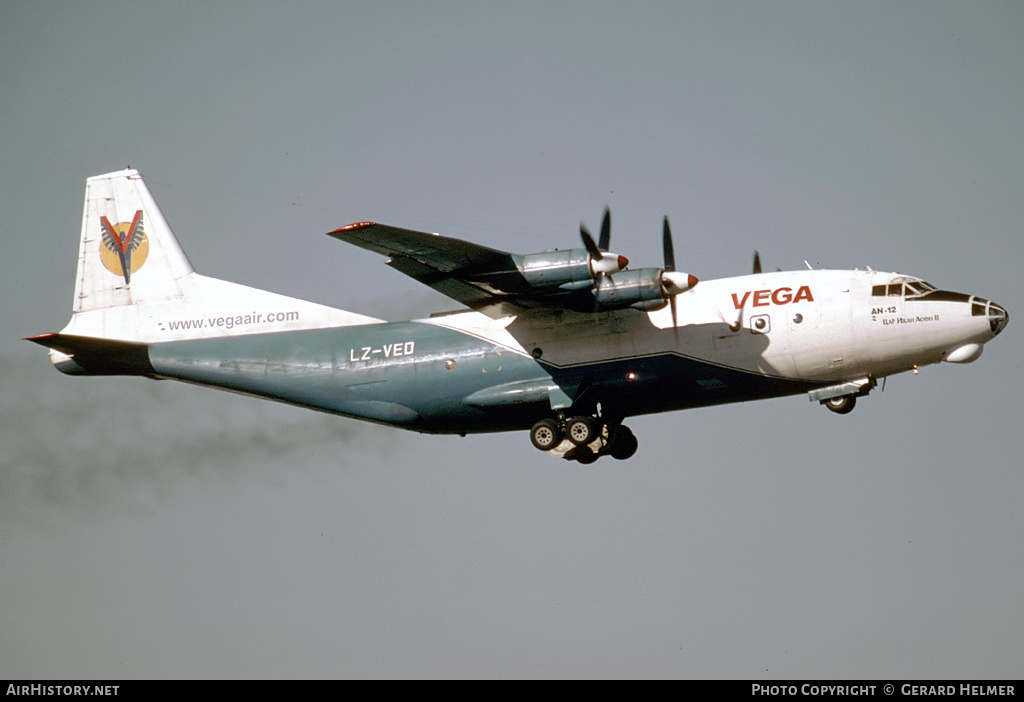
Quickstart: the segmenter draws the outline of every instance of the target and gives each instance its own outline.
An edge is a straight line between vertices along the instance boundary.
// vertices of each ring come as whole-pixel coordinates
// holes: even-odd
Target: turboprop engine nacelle
[[[532,287],[539,288],[557,287],[569,291],[581,290],[590,288],[598,274],[606,274],[621,271],[628,264],[628,260],[623,256],[605,253],[601,259],[595,260],[585,247],[584,249],[556,250],[520,256],[517,264],[525,279]]]
[[[630,307],[644,311],[658,310],[668,304],[673,296],[692,288],[698,282],[696,278],[689,274],[655,268],[641,268],[643,269],[621,271],[610,276],[605,276],[595,292],[595,296],[600,309],[622,309]]]

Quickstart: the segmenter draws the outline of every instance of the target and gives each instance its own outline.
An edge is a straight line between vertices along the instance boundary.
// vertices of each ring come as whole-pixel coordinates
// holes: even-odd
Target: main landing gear
[[[619,460],[625,460],[634,455],[638,447],[638,441],[629,428],[617,423],[606,423],[594,416],[578,416],[567,418],[548,418],[538,421],[532,428],[530,434],[531,441],[536,448],[584,464],[591,464],[603,455],[609,455]]]

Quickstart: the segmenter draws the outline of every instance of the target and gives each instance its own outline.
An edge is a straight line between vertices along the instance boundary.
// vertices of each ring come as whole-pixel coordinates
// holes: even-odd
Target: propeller
[[[620,255],[607,253],[610,240],[610,210],[606,208],[600,232],[600,244],[596,243],[585,226],[581,223],[580,230],[581,238],[591,258],[591,268],[599,284],[604,274],[611,274],[624,269],[628,264],[628,259]]]
[[[674,249],[668,217],[666,216],[663,221],[663,245],[664,267],[661,276],[661,283],[663,291],[668,299],[671,310],[674,328],[677,328],[677,310],[676,295],[681,293],[695,286],[699,281],[695,276],[681,272],[677,272],[675,266]]]
[[[600,311],[600,298],[598,291],[602,289],[605,276],[611,277],[616,273],[625,269],[629,261],[623,256],[607,252],[610,241],[610,210],[606,207],[600,233],[599,243],[595,241],[585,226],[581,223],[580,230],[581,239],[590,257],[590,265],[594,280],[594,312]],[[672,313],[673,323],[677,326],[677,309],[675,296],[695,286],[698,280],[695,276],[681,272],[677,272],[675,267],[674,250],[668,218],[665,217],[663,225],[663,244],[664,268],[659,271],[655,269],[644,269],[649,275],[655,273],[659,276],[660,292],[662,298],[670,304]],[[637,280],[626,285],[637,285]],[[650,298],[638,298],[642,300],[650,301]]]
[[[583,243],[591,259],[591,269],[594,275],[595,306],[594,311],[598,311],[599,307],[596,292],[602,285],[605,275],[610,276],[614,273],[625,269],[629,262],[626,257],[608,252],[610,241],[610,209],[606,207],[599,236],[599,244],[595,242],[593,238],[585,226],[581,223],[580,232]]]

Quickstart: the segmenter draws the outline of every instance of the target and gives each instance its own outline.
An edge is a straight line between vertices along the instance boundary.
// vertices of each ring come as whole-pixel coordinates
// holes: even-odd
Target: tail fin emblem
[[[145,262],[149,252],[149,241],[145,234],[142,210],[137,210],[132,222],[119,222],[113,225],[105,215],[101,217],[102,238],[103,246],[100,251],[101,259],[105,267],[113,274],[123,276],[126,284],[130,283],[131,273],[140,269]]]

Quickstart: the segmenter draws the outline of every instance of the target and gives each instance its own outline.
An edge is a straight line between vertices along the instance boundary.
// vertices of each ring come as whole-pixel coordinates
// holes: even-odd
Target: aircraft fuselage
[[[1003,308],[972,296],[923,288],[920,294],[902,286],[918,279],[867,271],[812,270],[771,273],[708,281],[681,295],[675,326],[669,308],[648,312],[624,310],[597,315],[558,310],[542,316],[496,320],[470,311],[421,320],[155,343],[148,345],[153,374],[280,400],[329,412],[430,433],[467,433],[525,429],[554,411],[611,413],[619,417],[804,393],[858,379],[872,380],[942,360],[964,348],[968,357],[999,332],[1007,319]]]

